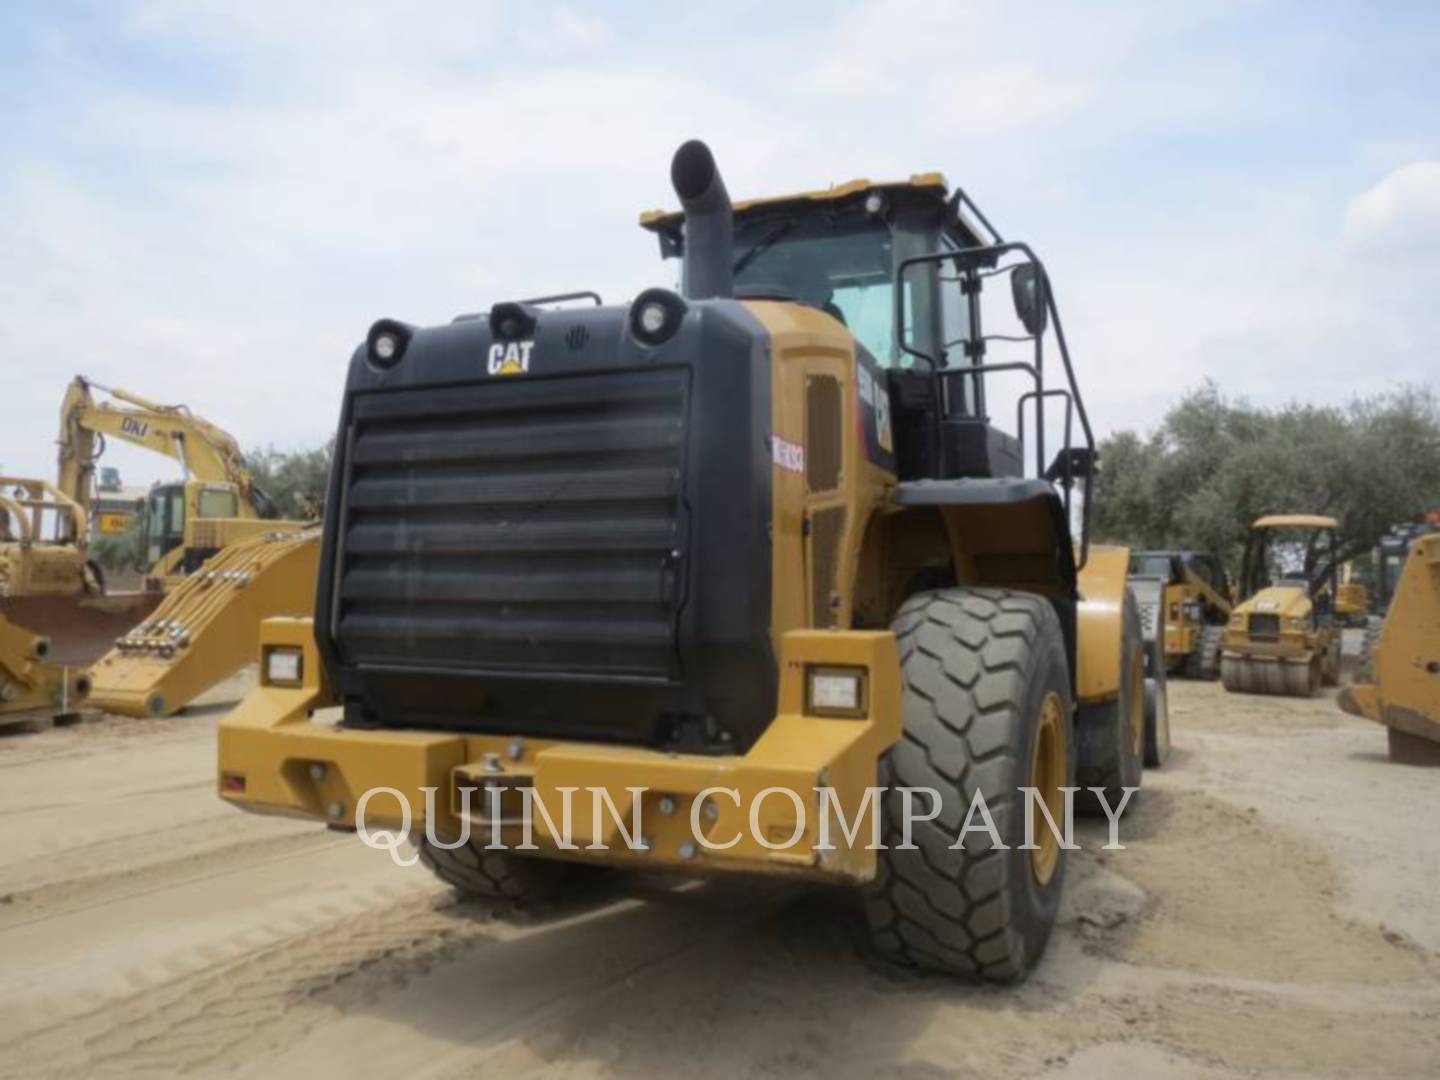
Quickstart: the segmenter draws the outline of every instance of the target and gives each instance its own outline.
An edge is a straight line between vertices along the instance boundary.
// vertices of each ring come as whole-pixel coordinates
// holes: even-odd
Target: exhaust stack
[[[685,213],[685,238],[683,262],[683,287],[686,298],[697,300],[734,296],[734,252],[732,204],[709,147],[699,140],[689,140],[680,146],[672,159],[671,172],[672,184]]]

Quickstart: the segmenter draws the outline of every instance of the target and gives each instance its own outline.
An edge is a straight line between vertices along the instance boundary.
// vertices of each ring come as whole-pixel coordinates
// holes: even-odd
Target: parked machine
[[[1338,588],[1335,604],[1335,614],[1342,626],[1353,627],[1365,627],[1368,623],[1370,607],[1369,589],[1363,582],[1356,579],[1353,562],[1347,562],[1340,567]]]
[[[1148,638],[1155,637],[1161,644],[1167,672],[1181,674],[1188,678],[1210,680],[1218,678],[1225,627],[1231,613],[1230,587],[1224,566],[1217,556],[1196,551],[1147,551],[1132,553],[1129,571],[1131,585],[1140,607],[1142,623]]]
[[[91,691],[85,668],[104,646],[153,607],[154,599],[142,596],[108,596],[103,593],[103,578],[86,556],[86,522],[83,508],[48,481],[17,477],[0,477],[0,725],[37,717],[73,714]]]
[[[1252,526],[1244,556],[1240,592],[1241,601],[1232,614],[1225,633],[1221,664],[1222,681],[1227,691],[1310,696],[1322,685],[1338,684],[1341,659],[1340,628],[1333,609],[1338,585],[1336,530],[1339,524],[1333,518],[1313,515],[1273,515],[1260,518]]]
[[[1098,788],[1114,801],[1141,782],[1144,668],[1138,610],[1125,585],[1128,550],[1092,547],[1073,495],[1091,471],[1094,447],[1047,278],[1030,247],[1002,240],[968,199],[933,173],[886,185],[866,181],[732,206],[708,148],[690,141],[675,154],[671,176],[684,213],[646,213],[641,221],[682,264],[683,293],[648,288],[626,306],[506,302],[440,327],[377,321],[351,360],[325,522],[314,618],[267,621],[262,630],[261,684],[219,728],[219,794],[238,807],[352,826],[367,790],[390,787],[447,843],[473,823],[478,834],[452,848],[420,839],[424,862],[460,890],[512,904],[556,893],[596,867],[770,873],[857,886],[877,951],[899,963],[996,980],[1020,979],[1042,953],[1057,913],[1068,855],[1046,828],[1024,849],[1018,787],[1029,784],[1058,812],[1068,783]],[[1011,297],[1025,360],[989,360],[981,291],[998,277]],[[560,806],[564,788],[598,788],[617,815],[575,802],[571,834],[536,813],[532,850],[513,850],[523,835],[516,806]],[[991,375],[999,369],[1027,375],[1019,439],[992,425]],[[867,828],[819,847],[817,829],[833,810],[857,821],[878,785],[885,850],[873,850]],[[996,807],[1006,849],[955,837],[977,792]],[[915,848],[898,847],[904,786],[935,788],[939,813],[914,825]],[[371,797],[361,824],[400,826],[398,804]],[[339,723],[311,719],[327,705],[339,705]],[[468,788],[489,791],[483,807],[466,804]],[[511,850],[486,850],[492,826]],[[1044,404],[1067,415],[1046,428]]]
[[[269,497],[256,486],[234,436],[181,405],[163,405],[124,390],[107,387],[79,375],[69,385],[61,407],[58,487],[86,511],[94,497],[94,475],[107,438],[118,438],[178,461],[185,472],[183,481],[153,486],[144,506],[145,534],[144,563],[153,588],[171,588],[228,543],[251,536],[301,528],[302,521],[282,521]],[[95,390],[111,399],[96,401]]]
[[[254,483],[234,437],[180,405],[168,406],[76,376],[67,389],[61,408],[57,482],[0,477],[0,614],[15,632],[0,636],[0,667],[9,672],[6,685],[35,687],[33,692],[11,694],[8,714],[67,710],[83,697],[102,709],[140,715],[166,715],[255,658],[254,635],[261,618],[309,612],[313,601],[316,536],[283,545],[280,538],[295,535],[306,523],[277,520],[273,504]],[[176,460],[184,468],[185,480],[153,487],[142,508],[148,588],[130,592],[107,592],[102,568],[88,557],[89,524],[105,494],[95,474],[107,438],[118,438]],[[198,571],[234,544],[240,549],[203,576]],[[96,401],[97,390],[111,399]]]
[[[1388,597],[1388,609],[1355,683],[1341,691],[1339,702],[1344,711],[1385,724],[1391,759],[1407,763],[1440,764],[1440,531],[1415,531],[1406,537],[1407,555]]]

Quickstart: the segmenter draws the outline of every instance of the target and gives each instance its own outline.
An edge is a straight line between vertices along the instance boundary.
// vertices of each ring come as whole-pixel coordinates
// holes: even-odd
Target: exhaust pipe
[[[671,172],[672,184],[685,213],[685,238],[683,260],[683,290],[686,298],[699,300],[734,296],[734,249],[732,204],[709,147],[699,140],[689,140],[680,146],[672,159]]]

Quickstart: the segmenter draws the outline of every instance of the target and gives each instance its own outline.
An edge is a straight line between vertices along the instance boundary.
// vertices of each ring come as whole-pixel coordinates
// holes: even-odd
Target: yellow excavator
[[[78,376],[69,384],[61,409],[58,487],[87,513],[93,499],[96,466],[107,439],[117,438],[176,460],[184,469],[184,480],[153,486],[145,504],[145,561],[150,587],[169,590],[230,542],[275,531],[300,529],[302,522],[279,521],[276,506],[254,482],[235,437],[181,405],[163,405],[140,396]],[[96,400],[95,391],[104,392],[111,400]]]
[[[10,479],[8,502],[0,503],[11,539],[0,541],[0,614],[16,629],[0,658],[6,670],[31,672],[29,683],[58,687],[67,701],[74,699],[67,672],[94,665],[95,677],[81,679],[94,704],[111,711],[165,716],[254,657],[253,631],[261,618],[308,612],[313,594],[315,541],[299,521],[278,520],[273,503],[256,484],[232,435],[181,405],[167,405],[78,376],[68,386],[61,408],[57,483]],[[145,590],[107,595],[101,568],[87,557],[87,523],[94,500],[97,463],[111,437],[134,444],[180,462],[185,478],[153,487],[143,507]],[[41,679],[29,641],[40,641],[44,662],[63,666]],[[38,708],[48,708],[57,695],[41,692]],[[234,544],[218,567],[211,562]]]

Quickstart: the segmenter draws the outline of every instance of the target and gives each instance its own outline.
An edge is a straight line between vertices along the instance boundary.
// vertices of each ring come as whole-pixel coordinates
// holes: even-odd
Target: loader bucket
[[[133,592],[104,595],[8,597],[0,600],[0,616],[12,624],[48,641],[44,659],[53,664],[71,667],[89,667],[112,647],[116,639],[151,613],[161,600],[160,593]]]

